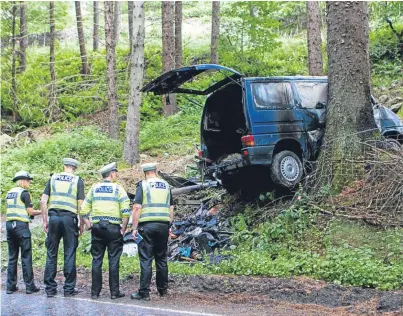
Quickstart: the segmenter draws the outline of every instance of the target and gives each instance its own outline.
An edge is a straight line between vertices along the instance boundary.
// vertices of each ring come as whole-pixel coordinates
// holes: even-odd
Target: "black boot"
[[[136,293],[131,294],[131,299],[140,300],[144,300],[148,301],[150,300],[150,296],[149,295],[145,295],[141,294],[138,292]]]
[[[40,291],[40,288],[39,288],[35,286],[36,287],[32,288],[26,289],[26,294],[30,294],[35,293]]]
[[[77,295],[79,293],[78,289],[74,288],[75,289],[71,292],[66,292],[64,293],[64,297],[69,297]]]
[[[116,295],[113,295],[112,294],[111,299],[117,299],[121,298],[125,296],[125,293],[120,292]]]
[[[158,290],[159,293],[161,297],[163,297],[167,295],[168,293],[168,291],[166,290]]]
[[[6,293],[8,294],[12,294],[17,291],[18,291],[18,287],[13,288],[15,289],[7,289]]]

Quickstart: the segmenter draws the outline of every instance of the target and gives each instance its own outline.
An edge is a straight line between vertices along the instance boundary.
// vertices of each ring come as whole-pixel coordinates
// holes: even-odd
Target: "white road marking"
[[[170,312],[180,314],[193,315],[214,316],[220,316],[220,314],[198,313],[200,312],[184,311],[171,309],[167,309],[155,307],[151,307],[133,304],[131,302],[130,304],[116,303],[104,301],[100,301],[91,299],[80,298],[76,297],[72,298],[67,298],[59,296],[55,296],[55,298],[70,299],[83,301],[87,301],[93,303],[106,304],[115,305],[126,306],[124,307],[134,306],[138,307],[140,309],[152,310],[166,312]]]

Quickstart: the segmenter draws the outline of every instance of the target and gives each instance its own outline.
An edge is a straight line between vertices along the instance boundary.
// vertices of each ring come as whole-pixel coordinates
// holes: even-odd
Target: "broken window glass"
[[[285,108],[292,107],[293,101],[293,96],[291,88],[291,84],[288,82],[268,82],[266,83],[255,83],[251,84],[252,90],[252,94],[254,99],[254,103],[257,108]]]
[[[318,103],[322,103],[323,105],[327,105],[327,83],[323,82],[295,82],[296,87],[301,101],[301,106],[304,108],[315,109]]]

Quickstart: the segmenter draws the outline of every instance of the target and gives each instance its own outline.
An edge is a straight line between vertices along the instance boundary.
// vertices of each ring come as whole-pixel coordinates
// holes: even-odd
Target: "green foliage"
[[[27,13],[27,29],[30,34],[39,34],[49,32],[49,1],[28,1],[27,4],[26,15]],[[61,1],[56,3],[55,4],[54,14],[55,16],[55,22],[56,30],[62,30],[66,28],[73,18],[75,23],[75,15],[70,14],[72,8],[74,8],[74,2]]]
[[[395,35],[385,20],[378,28],[371,31],[369,36],[370,42],[370,52],[371,60],[375,62],[379,61],[382,59],[394,60],[398,59],[399,41],[398,37]],[[403,18],[402,21],[397,23],[394,23],[394,27],[399,34],[403,28]]]
[[[225,54],[224,59],[231,59],[233,64],[237,65],[241,72],[248,74],[253,74],[259,70],[259,68],[264,67],[264,62],[271,51],[278,46],[278,35],[275,31],[280,25],[275,15],[275,13],[279,6],[279,2],[251,2],[240,2],[232,3],[222,10],[223,22],[223,33],[221,36],[219,51],[220,55]]]
[[[319,219],[317,214],[313,213],[303,206],[297,206],[283,212],[275,220],[261,224],[253,230],[249,230],[246,224],[247,220],[239,216],[236,227],[241,230],[236,233],[233,240],[237,245],[237,250],[231,254],[231,260],[224,263],[217,269],[221,273],[256,275],[285,276],[305,275],[341,284],[389,289],[397,289],[403,287],[403,252],[401,247],[403,240],[403,229],[377,230],[354,223],[346,223],[335,220],[331,222],[329,227],[320,229],[317,224]]]
[[[140,130],[140,147],[141,151],[147,151],[153,155],[166,153],[171,154],[185,154],[191,152],[194,144],[199,142],[199,131],[200,113],[189,114],[179,113],[175,115],[148,123],[143,125]]]
[[[34,207],[39,207],[39,198],[42,193],[50,173],[59,172],[62,170],[62,158],[67,156],[76,158],[82,162],[76,173],[90,183],[99,178],[97,171],[99,167],[108,162],[115,161],[121,157],[122,148],[119,142],[111,140],[102,132],[92,127],[85,127],[71,130],[67,128],[62,131],[55,134],[52,138],[33,143],[21,148],[11,148],[2,153],[1,184],[2,192],[1,194],[4,199],[4,193],[14,186],[12,179],[15,173],[20,170],[26,170],[33,174],[35,178],[29,189],[34,203]]]

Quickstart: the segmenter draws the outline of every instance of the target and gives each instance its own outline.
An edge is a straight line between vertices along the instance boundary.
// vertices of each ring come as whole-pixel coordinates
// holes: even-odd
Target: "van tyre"
[[[303,170],[301,161],[299,157],[295,153],[291,151],[286,150],[278,153],[274,156],[271,166],[271,177],[273,182],[287,188],[292,188],[300,182],[303,174]]]

